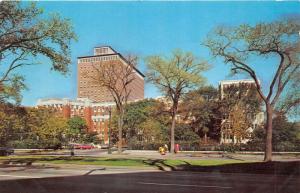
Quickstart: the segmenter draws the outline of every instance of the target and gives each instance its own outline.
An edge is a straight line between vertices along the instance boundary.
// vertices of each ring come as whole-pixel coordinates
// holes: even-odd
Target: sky
[[[219,81],[226,79],[246,78],[248,77],[229,77],[229,66],[225,65],[220,58],[216,60],[212,59],[208,49],[201,44],[214,27],[222,25],[236,26],[240,24],[247,23],[253,25],[259,22],[271,22],[286,15],[295,14],[300,14],[300,2],[221,2],[148,2],[142,1],[130,2],[37,2],[38,7],[43,8],[46,15],[52,13],[59,13],[62,17],[70,19],[73,24],[74,30],[78,37],[78,41],[71,44],[71,54],[72,62],[70,66],[70,71],[67,76],[61,74],[50,70],[51,64],[47,59],[43,58],[38,59],[41,65],[26,67],[19,70],[25,77],[28,89],[22,92],[23,96],[22,105],[29,106],[34,106],[39,98],[68,98],[75,99],[77,95],[77,57],[89,55],[93,55],[94,46],[109,45],[121,54],[134,54],[138,55],[140,59],[138,67],[144,74],[146,71],[146,66],[144,62],[145,57],[158,54],[168,56],[176,49],[193,52],[198,58],[207,60],[212,65],[211,69],[203,74],[207,78],[207,83],[217,87]],[[275,68],[274,61],[269,60],[270,65],[257,65],[258,74],[262,83],[268,83]],[[152,85],[146,82],[145,87],[145,97],[148,98],[163,95]]]

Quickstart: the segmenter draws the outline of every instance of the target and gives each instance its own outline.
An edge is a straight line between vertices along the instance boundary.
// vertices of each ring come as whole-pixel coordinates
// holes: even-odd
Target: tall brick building
[[[117,65],[126,67],[130,63],[119,53],[118,53],[109,46],[105,46],[99,47],[94,48],[94,55],[88,56],[78,57],[78,98],[87,98],[95,102],[114,102],[113,98],[108,90],[104,87],[102,87],[93,79],[97,77],[97,68],[101,68],[102,65]],[[138,69],[134,68],[133,71],[134,80],[128,85],[128,89],[131,91],[129,96],[128,101],[133,101],[140,100],[144,98],[144,76]]]
[[[64,99],[40,99],[37,103],[37,107],[45,107],[54,109],[57,113],[66,118],[71,118],[75,116],[78,116],[86,120],[88,128],[88,132],[97,132],[100,139],[106,144],[108,143],[109,119],[109,110],[115,106],[113,98],[108,90],[104,87],[99,86],[93,79],[97,72],[94,67],[101,68],[101,65],[116,65],[125,66],[130,64],[120,53],[118,53],[108,46],[94,48],[94,55],[90,56],[78,57],[78,79],[77,83],[78,97],[76,100]],[[128,85],[128,89],[130,89],[130,94],[128,98],[128,102],[140,100],[144,98],[144,76],[137,68],[133,68],[132,76],[134,76],[133,81]]]

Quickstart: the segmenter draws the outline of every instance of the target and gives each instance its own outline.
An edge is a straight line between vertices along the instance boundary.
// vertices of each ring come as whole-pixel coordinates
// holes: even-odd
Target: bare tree
[[[300,29],[299,21],[292,19],[288,19],[269,23],[260,23],[254,26],[252,26],[245,24],[235,28],[223,27],[218,27],[212,35],[204,44],[210,49],[213,56],[215,57],[219,56],[223,58],[225,63],[231,64],[231,69],[233,73],[245,73],[251,77],[255,82],[257,91],[264,102],[266,110],[266,121],[265,128],[266,132],[265,153],[264,161],[272,161],[272,119],[274,110],[279,98],[285,89],[291,85],[289,83],[299,75],[300,65],[299,55],[300,47],[299,33]],[[278,61],[277,67],[273,66],[276,70],[269,85],[269,90],[264,92],[259,81],[255,68],[249,63],[253,63],[253,56],[256,57],[270,58],[272,57],[277,59]],[[263,63],[264,59],[259,62]],[[297,83],[298,87],[299,90],[299,83]]]
[[[107,62],[96,62],[92,63],[94,73],[90,74],[84,74],[84,76],[92,80],[96,84],[103,88],[107,89],[112,97],[116,105],[116,109],[118,114],[118,153],[122,153],[122,138],[123,122],[125,111],[125,107],[130,97],[132,89],[131,84],[135,79],[135,72],[136,74],[135,65],[138,58],[132,56],[124,63],[119,60],[114,60]]]

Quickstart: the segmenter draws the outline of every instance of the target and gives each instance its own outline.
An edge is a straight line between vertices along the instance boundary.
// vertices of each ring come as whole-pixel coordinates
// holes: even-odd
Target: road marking
[[[233,187],[219,186],[211,186],[201,185],[197,185],[181,184],[172,184],[160,183],[156,183],[142,182],[138,182],[138,184],[152,185],[163,186],[173,186],[188,187],[195,187],[210,188],[219,188],[226,189],[230,189]]]
[[[39,177],[27,176],[13,175],[0,175],[2,177],[10,177],[23,178],[41,178]]]

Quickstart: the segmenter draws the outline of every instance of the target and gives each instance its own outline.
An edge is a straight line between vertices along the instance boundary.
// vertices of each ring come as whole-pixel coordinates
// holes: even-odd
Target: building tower
[[[87,98],[95,102],[114,102],[113,98],[109,91],[105,88],[98,85],[92,77],[96,77],[97,70],[96,70],[95,66],[107,65],[129,65],[128,61],[119,53],[118,53],[109,46],[104,46],[102,47],[98,47],[94,48],[94,55],[88,56],[78,57],[78,98]],[[144,76],[138,69],[134,68],[134,81],[131,82],[129,86],[131,90],[130,97],[129,95],[128,101],[133,101],[140,100],[144,98]]]

